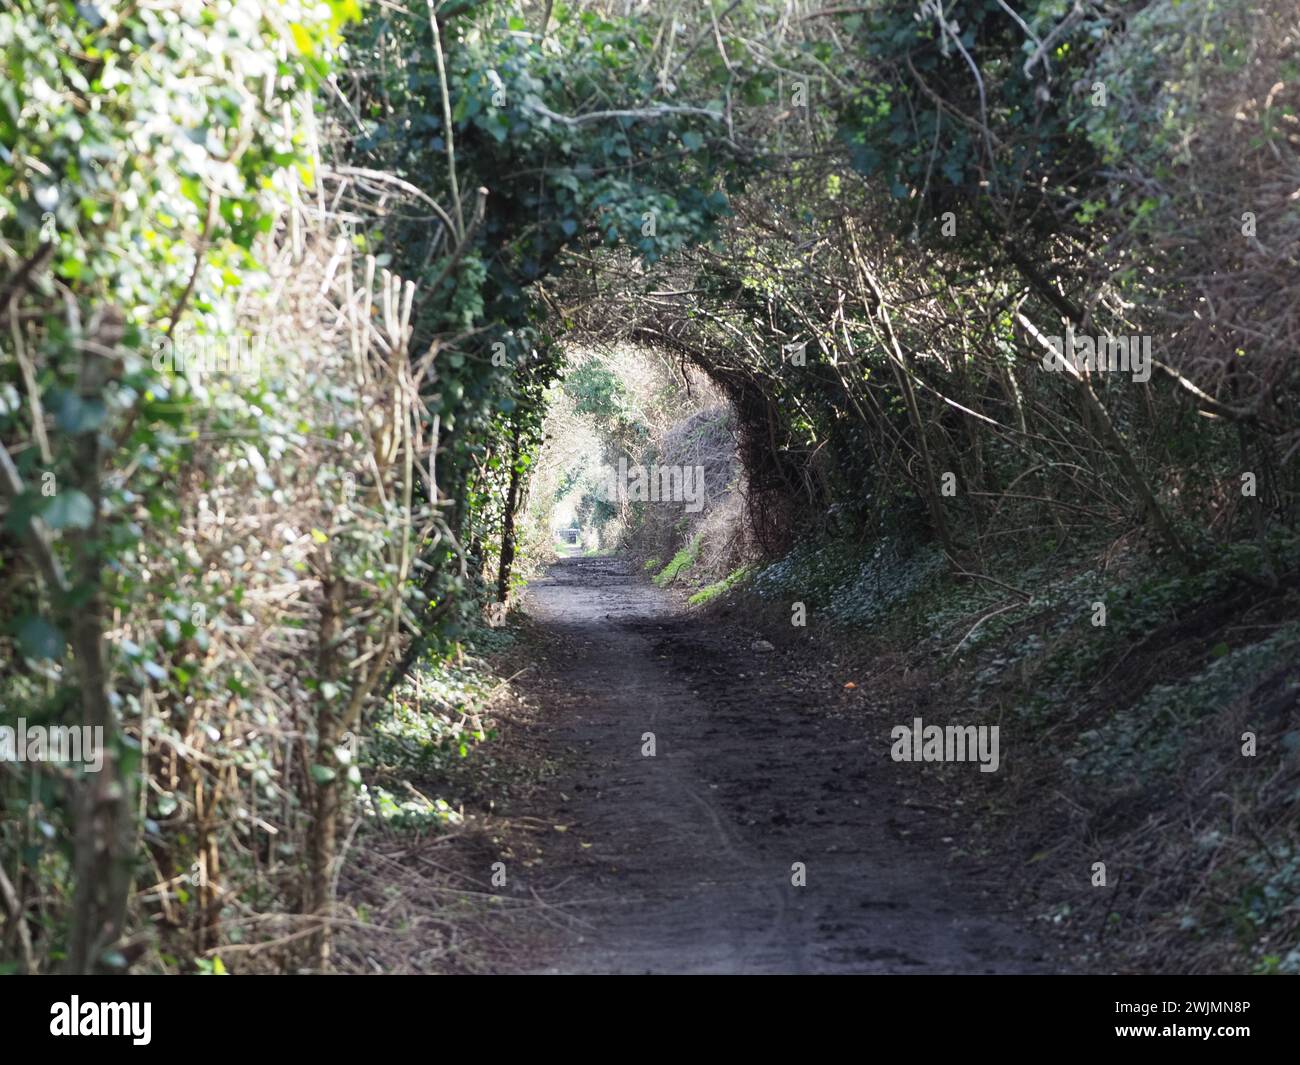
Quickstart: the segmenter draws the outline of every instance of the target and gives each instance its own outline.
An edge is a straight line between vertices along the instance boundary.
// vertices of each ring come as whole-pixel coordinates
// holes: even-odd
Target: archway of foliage
[[[710,373],[728,392],[741,417],[757,532],[774,551],[788,545],[791,530],[830,521],[851,532],[914,514],[960,566],[977,568],[987,548],[1030,533],[1049,551],[1145,527],[1159,549],[1190,564],[1208,540],[1262,531],[1263,514],[1294,520],[1294,475],[1284,466],[1294,444],[1294,364],[1284,353],[1289,327],[1273,300],[1292,285],[1283,264],[1295,243],[1294,217],[1275,196],[1297,172],[1288,85],[1273,78],[1295,37],[1283,6],[1227,5],[1213,44],[1207,43],[1208,7],[1152,4],[1132,14],[1084,5],[1056,14],[1052,4],[1018,15],[998,3],[937,6],[883,3],[814,17],[835,27],[807,50],[835,74],[807,65],[804,110],[783,99],[764,110],[785,129],[781,169],[752,175],[720,240],[647,270],[626,261],[591,287],[572,274],[564,299],[595,308],[583,324],[599,335],[627,335],[668,346]],[[1118,374],[1044,372],[1047,341],[1068,329],[1077,334],[1148,338],[1153,351],[1149,385]],[[1142,105],[1159,99],[1164,126],[1154,138],[1134,134]],[[1209,179],[1229,159],[1256,172],[1241,183]],[[1262,216],[1270,218],[1271,246],[1254,235]],[[1246,304],[1263,312],[1247,324]]]
[[[1284,263],[1293,228],[1277,205],[1259,204],[1280,243],[1270,248],[1243,234],[1235,189],[1179,191],[1197,172],[1177,122],[1220,123],[1243,157],[1274,168],[1283,188],[1295,148],[1274,117],[1286,114],[1285,92],[1266,82],[1273,59],[1260,49],[1285,14],[1229,5],[1217,50],[1203,47],[1205,11],[1154,4],[1127,15],[1097,6],[1058,11],[1052,3],[1018,13],[994,2],[944,6],[884,2],[851,11],[786,9],[769,17],[742,4],[685,29],[668,17],[607,24],[590,9],[546,24],[517,15],[491,34],[491,12],[450,24],[468,62],[463,90],[450,60],[459,158],[468,172],[509,160],[513,173],[484,183],[515,240],[493,252],[478,353],[505,342],[503,374],[474,373],[474,387],[522,393],[534,380],[514,367],[514,346],[531,342],[544,365],[557,331],[572,327],[673,346],[726,388],[744,426],[756,536],[772,551],[789,542],[790,529],[828,513],[851,527],[924,506],[924,522],[960,565],[975,567],[987,541],[1041,527],[1055,549],[1102,529],[1149,528],[1160,548],[1188,562],[1201,538],[1193,516],[1238,511],[1242,448],[1274,509],[1293,494],[1278,464],[1295,432],[1283,415],[1291,382],[1278,331],[1237,324],[1214,290],[1233,285],[1232,308],[1274,297],[1279,269],[1236,270],[1242,256]],[[1080,335],[1151,337],[1155,382],[1139,389],[1114,376],[1042,373],[1046,341],[1068,327]],[[1169,105],[1170,130],[1151,140],[1132,137],[1134,108],[1185,83],[1217,86],[1189,104]],[[663,209],[672,182],[683,197],[731,193],[726,223],[692,224]],[[1249,149],[1234,107],[1267,93],[1261,150]],[[447,144],[435,135],[424,144],[424,173],[446,172]],[[1220,269],[1207,270],[1205,227],[1215,227]],[[670,90],[683,99],[675,111],[638,105]],[[1216,355],[1205,352],[1204,308],[1214,307]],[[609,165],[572,164],[581,142]],[[432,86],[419,110],[428,125],[439,104]],[[497,231],[489,206],[481,239]],[[1200,204],[1193,234],[1187,194]]]
[[[543,393],[560,371],[559,338],[569,319],[547,292],[548,279],[577,268],[586,248],[631,247],[641,262],[651,263],[712,234],[744,165],[738,145],[720,132],[721,117],[697,92],[698,103],[664,104],[651,24],[556,5],[539,33],[540,9],[526,18],[505,5],[450,5],[429,19],[384,10],[350,41],[364,74],[339,78],[340,90],[359,123],[349,153],[363,168],[395,174],[455,208],[440,226],[423,218],[386,227],[375,245],[422,281],[430,297],[415,309],[415,345],[435,349],[440,383],[433,403],[442,431],[439,488],[454,506],[452,520],[472,572],[496,569],[498,598],[508,589],[523,474],[536,451],[544,412]],[[427,589],[432,602],[450,603],[463,589],[451,549],[430,566]]]

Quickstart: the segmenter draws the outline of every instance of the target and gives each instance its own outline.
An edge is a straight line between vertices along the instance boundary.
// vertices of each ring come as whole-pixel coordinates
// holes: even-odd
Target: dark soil
[[[544,778],[473,846],[477,861],[487,863],[498,846],[508,882],[496,888],[515,916],[500,925],[511,947],[493,953],[489,967],[498,971],[629,973],[670,972],[830,973],[1053,972],[1063,969],[1050,942],[1014,913],[1009,863],[992,852],[951,788],[938,788],[920,766],[890,761],[889,728],[905,722],[897,693],[877,700],[868,684],[850,689],[799,650],[754,650],[754,633],[683,607],[616,558],[573,558],[559,563],[527,592],[530,670],[516,682],[533,719],[510,740],[526,746]],[[794,863],[803,863],[807,886],[794,886]],[[655,756],[643,755],[646,733],[654,733]],[[977,765],[943,767],[979,776]]]

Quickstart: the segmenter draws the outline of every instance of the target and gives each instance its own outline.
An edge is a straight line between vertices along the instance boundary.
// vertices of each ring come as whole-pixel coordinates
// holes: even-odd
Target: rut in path
[[[750,651],[750,636],[690,615],[616,558],[575,558],[562,561],[528,590],[525,606],[543,629],[545,660],[523,686],[543,712],[545,753],[560,769],[552,786],[554,809],[529,811],[566,827],[547,838],[543,876],[550,901],[576,900],[572,910],[580,919],[533,967],[550,972],[825,972],[1053,972],[1045,944],[1005,908],[1007,871],[953,859],[952,821],[902,805],[904,767],[889,762],[888,728],[853,715],[829,716],[815,694],[802,693],[776,655]],[[806,866],[806,887],[791,885],[794,862]],[[643,756],[643,734],[654,733],[656,757]]]

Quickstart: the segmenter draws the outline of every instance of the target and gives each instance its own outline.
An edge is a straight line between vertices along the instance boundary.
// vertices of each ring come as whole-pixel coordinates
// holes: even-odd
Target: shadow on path
[[[546,661],[519,685],[541,710],[541,741],[559,776],[549,784],[556,806],[548,818],[565,828],[544,838],[544,896],[578,918],[535,968],[551,972],[824,972],[1051,972],[1044,945],[996,902],[1007,897],[1005,874],[950,855],[955,845],[945,811],[925,813],[901,801],[910,768],[889,761],[888,727],[847,715],[834,716],[775,654],[751,651],[747,637],[689,613],[617,558],[568,558],[530,587],[524,605],[541,629]],[[792,865],[804,862],[807,886],[792,885]],[[642,755],[645,733],[654,733],[655,757]]]

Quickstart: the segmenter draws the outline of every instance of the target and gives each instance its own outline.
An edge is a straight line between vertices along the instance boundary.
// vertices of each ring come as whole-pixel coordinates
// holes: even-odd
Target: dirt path
[[[828,712],[824,701],[797,684],[795,665],[751,648],[749,636],[689,614],[617,559],[563,560],[529,590],[525,606],[541,627],[545,661],[522,685],[545,717],[543,747],[558,776],[546,786],[554,808],[528,811],[565,829],[544,834],[539,893],[583,921],[551,936],[543,958],[527,967],[549,972],[1052,972],[1044,945],[1003,908],[1010,892],[998,870],[950,856],[957,845],[951,812],[902,804],[910,768],[889,762],[886,726]],[[806,887],[792,885],[792,863],[806,864]],[[656,756],[643,756],[643,734],[655,733]]]

